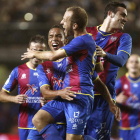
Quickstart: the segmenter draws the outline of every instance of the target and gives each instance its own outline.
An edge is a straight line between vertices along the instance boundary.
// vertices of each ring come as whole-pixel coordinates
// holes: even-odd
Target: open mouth
[[[55,50],[59,49],[59,43],[53,43],[52,46],[54,49]]]

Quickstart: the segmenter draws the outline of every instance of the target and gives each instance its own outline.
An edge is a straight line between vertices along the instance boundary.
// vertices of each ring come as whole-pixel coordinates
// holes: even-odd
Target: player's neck
[[[116,32],[117,29],[115,29],[111,28],[110,21],[105,19],[99,30],[105,32],[109,33],[113,33]]]
[[[74,38],[78,37],[76,36],[81,36],[87,34],[86,29],[82,30],[84,31],[79,31],[75,30],[74,33]]]
[[[131,72],[128,73],[130,77],[135,79],[136,78],[140,77],[140,73],[129,73]]]
[[[29,62],[27,62],[28,66],[32,69],[36,69],[38,65],[36,65],[32,64],[29,60]]]

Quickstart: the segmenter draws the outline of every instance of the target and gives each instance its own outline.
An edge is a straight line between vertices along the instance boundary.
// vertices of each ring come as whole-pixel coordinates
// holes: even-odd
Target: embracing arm
[[[65,51],[63,49],[59,49],[59,50],[53,52],[51,51],[35,51],[28,49],[27,48],[27,52],[20,56],[23,58],[20,60],[23,60],[27,58],[34,58],[35,57],[39,59],[44,60],[54,61],[59,59],[62,58],[66,57]]]
[[[124,65],[126,62],[129,56],[128,54],[122,51],[120,52],[116,55],[114,55],[104,51],[101,47],[97,46],[96,47],[97,56],[100,57],[98,56],[105,58],[111,63],[119,67],[125,66]]]
[[[97,57],[97,59],[95,65],[95,71],[98,73],[103,71],[104,69],[104,68],[101,61],[100,62],[100,57]]]
[[[49,88],[51,87],[47,85],[43,85],[40,89],[42,94],[44,98],[45,99],[52,100],[59,96],[63,99],[69,100],[70,101],[74,99],[73,97],[77,97],[76,96],[73,91],[70,91],[70,88],[72,87],[66,87],[65,89],[59,90],[54,91]]]

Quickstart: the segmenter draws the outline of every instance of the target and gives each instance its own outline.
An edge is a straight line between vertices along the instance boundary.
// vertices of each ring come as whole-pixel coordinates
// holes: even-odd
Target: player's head
[[[129,58],[126,64],[126,66],[128,70],[129,73],[138,74],[140,74],[140,56],[136,54],[132,54]]]
[[[49,46],[52,51],[55,51],[62,47],[66,45],[67,41],[66,37],[65,36],[63,28],[59,25],[54,25],[54,27],[53,25],[49,31],[48,36],[48,42]]]
[[[74,35],[74,30],[81,31],[82,31],[86,28],[88,21],[88,17],[86,12],[83,8],[74,6],[75,7],[71,7],[67,8],[62,20],[60,24],[62,24],[64,29],[65,29],[64,31],[66,36],[69,36]]]
[[[40,51],[45,51],[47,46],[47,43],[45,37],[40,35],[36,35],[32,37],[29,42],[29,47],[31,50]],[[31,58],[33,59],[30,59],[31,64],[35,66],[39,66],[37,65],[39,64],[43,61],[36,58]]]
[[[104,19],[109,19],[111,28],[119,29],[119,30],[123,29],[125,24],[127,21],[127,14],[126,5],[124,3],[116,2],[110,2],[105,8],[104,15]]]

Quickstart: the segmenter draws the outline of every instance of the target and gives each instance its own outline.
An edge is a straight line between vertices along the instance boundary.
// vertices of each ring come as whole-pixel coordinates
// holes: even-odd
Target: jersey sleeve
[[[119,52],[123,52],[122,51],[126,53],[130,56],[131,52],[132,44],[132,39],[130,35],[126,33],[125,33],[121,36],[120,41],[120,43],[117,51],[117,55]]]
[[[99,77],[96,71],[95,70],[92,76],[92,80],[93,82],[97,80]]]
[[[18,67],[17,67],[14,69],[13,70],[6,81],[2,89],[9,93],[16,87],[18,82],[17,83],[18,79]]]
[[[116,80],[115,85],[116,91],[117,96],[121,91],[122,90],[121,83],[120,79],[119,79],[117,80]]]
[[[80,46],[87,46],[83,44],[85,44],[84,40],[80,37],[77,37],[73,39],[70,43],[60,49],[63,49],[65,52],[67,57],[68,56],[69,56],[76,52],[83,49],[86,49]]]
[[[37,70],[39,76],[38,77],[39,84],[40,88],[44,85],[46,85],[50,86],[50,83],[45,73],[42,65],[40,65],[42,64],[38,65]]]

